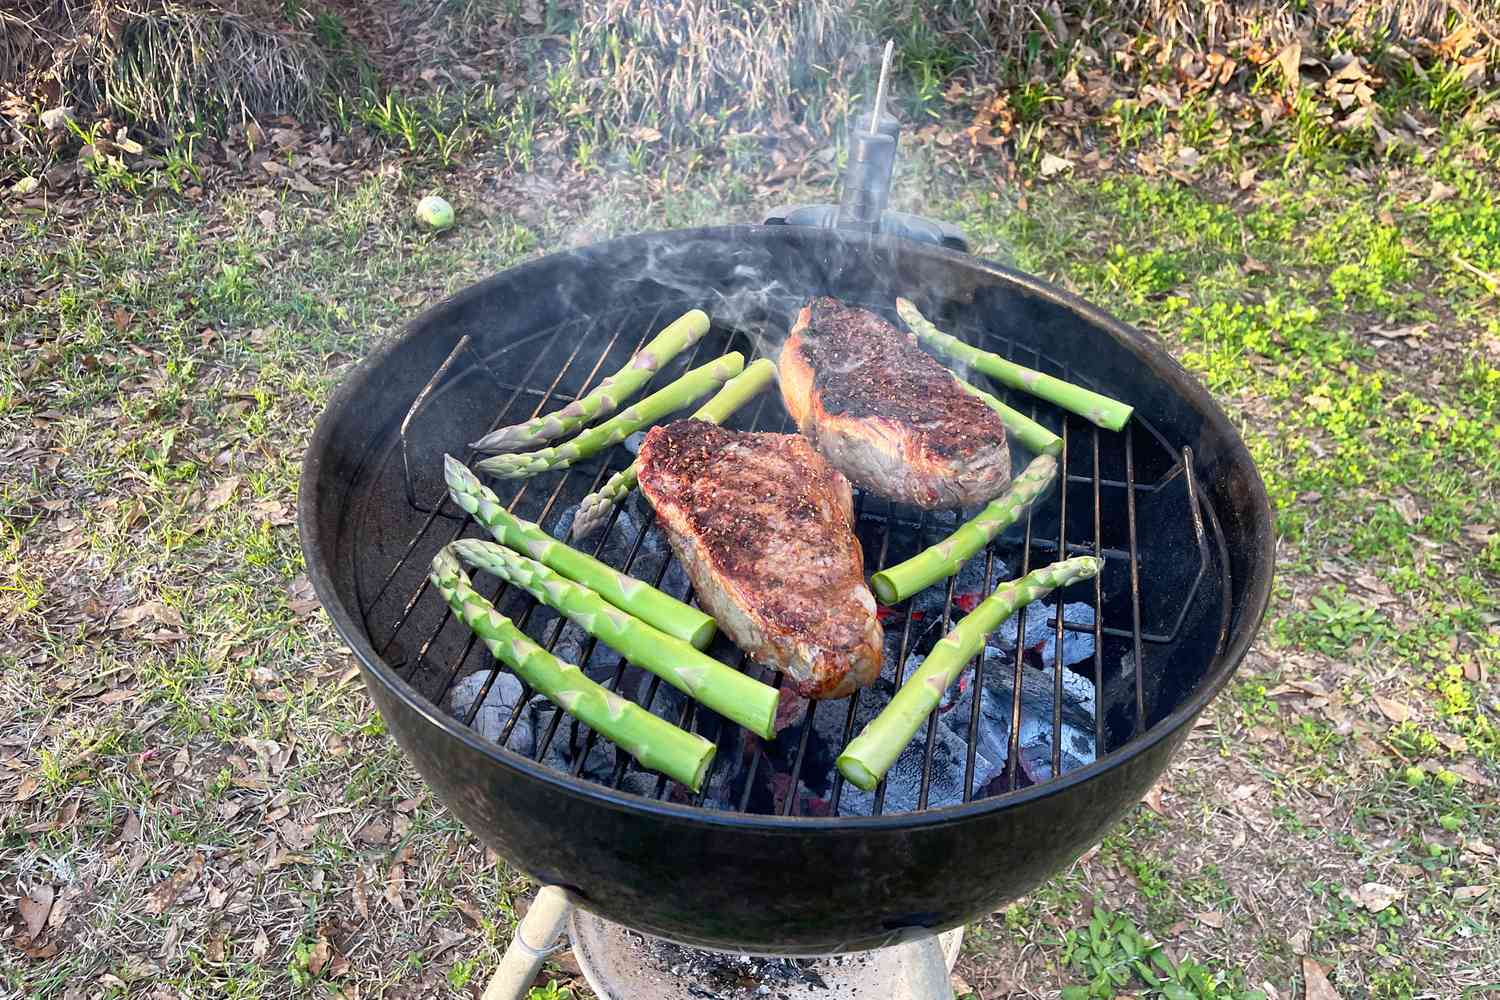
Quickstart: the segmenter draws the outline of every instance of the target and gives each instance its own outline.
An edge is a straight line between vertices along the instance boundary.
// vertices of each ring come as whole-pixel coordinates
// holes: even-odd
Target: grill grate
[[[1203,588],[1204,579],[1227,576],[1227,557],[1214,513],[1201,504],[1190,449],[1176,449],[1139,415],[1122,433],[1109,433],[1027,397],[992,387],[1003,398],[1062,436],[1062,485],[976,558],[991,582],[1002,560],[1012,577],[1066,553],[1104,556],[1106,572],[1051,598],[1051,777],[1061,776],[1067,765],[1062,750],[1065,671],[1073,671],[1093,684],[1094,753],[1101,758],[1148,728],[1154,720],[1150,684],[1166,670],[1189,613],[1211,604],[1221,646],[1229,614],[1227,585]],[[477,456],[463,445],[483,431],[554,409],[585,393],[687,306],[650,311],[620,310],[540,332],[487,354],[473,335],[461,338],[414,399],[399,428],[399,470],[415,530],[388,555],[390,570],[356,572],[355,579],[380,581],[358,600],[376,650],[434,703],[446,707],[457,682],[483,670],[483,684],[459,720],[472,727],[504,670],[448,612],[425,578],[425,567],[436,549],[462,535],[485,536],[445,495],[436,459],[444,447],[471,463]],[[828,815],[848,815],[849,791],[827,752],[810,761],[818,718],[833,719],[846,745],[857,725],[882,703],[923,636],[941,636],[950,626],[959,577],[952,577],[936,631],[908,601],[891,609],[886,634],[899,633],[898,656],[886,663],[881,682],[838,702],[810,702],[803,720],[783,732],[779,795],[769,810],[794,816],[814,784]],[[695,795],[658,775],[650,794],[711,808],[768,811],[755,797],[760,768],[776,767],[760,742],[685,698],[679,706],[659,700],[660,680],[652,676],[634,693],[626,685],[634,670],[619,658],[607,677],[592,667],[599,645],[589,636],[580,645],[576,661],[607,686],[683,727],[701,732],[719,746],[704,792]],[[684,576],[665,549],[661,530],[640,500],[617,504],[605,528],[579,547],[633,575],[692,600]],[[961,683],[973,684],[962,767],[961,801],[1016,791],[1029,780],[1020,773],[1022,692],[1027,670],[1022,616],[1016,616],[1012,641],[1008,743],[1002,783],[975,788],[985,671],[1006,668],[979,655]],[[855,519],[869,572],[904,558],[948,534],[965,515],[917,511],[856,491]],[[514,511],[557,534],[561,514],[632,459],[619,448],[573,467],[527,480],[490,483]],[[555,651],[570,624],[543,605],[481,575],[475,585],[547,649]],[[597,746],[593,732],[554,711],[530,754],[541,762],[563,738],[572,774],[579,777]],[[718,326],[653,380],[659,386],[726,349],[755,354],[751,336]],[[958,324],[955,333],[1030,366],[1085,385],[1092,384],[1043,352]],[[773,386],[729,423],[741,429],[793,431]],[[447,398],[458,391],[489,400],[492,416],[457,440]],[[939,712],[928,718],[916,809],[930,807]],[[510,747],[534,697],[523,684],[495,740]],[[779,687],[780,676],[756,666],[722,637],[710,653]],[[1169,535],[1192,552],[1165,552],[1155,539],[1143,554],[1137,528],[1140,510],[1150,512],[1154,538]],[[1068,631],[1092,636],[1092,653],[1083,662],[1064,666],[1064,644]],[[603,783],[618,790],[638,767],[626,754],[607,747],[615,760]],[[885,813],[887,781],[880,782],[867,811]],[[1064,606],[1080,601],[1093,610],[1086,620],[1069,620]],[[714,788],[738,788],[735,797],[706,800]],[[715,780],[725,768],[736,771],[732,784]],[[1142,568],[1151,553],[1159,553],[1158,566]]]

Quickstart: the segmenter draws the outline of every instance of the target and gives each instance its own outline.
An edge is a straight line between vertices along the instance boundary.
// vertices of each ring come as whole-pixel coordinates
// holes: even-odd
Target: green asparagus
[[[486,453],[519,451],[543,445],[582,428],[594,420],[614,412],[643,386],[673,357],[705,335],[710,327],[709,317],[701,310],[693,309],[677,319],[634,354],[625,366],[606,378],[587,395],[569,403],[556,412],[492,431],[471,446]]]
[[[774,375],[776,365],[770,359],[762,358],[747,366],[743,372],[726,383],[715,396],[692,414],[691,418],[719,424],[762,390]],[[571,534],[577,538],[590,534],[604,523],[614,505],[637,486],[637,466],[633,462],[629,467],[615,474],[598,490],[584,498],[575,514]]]
[[[453,544],[461,559],[530,592],[534,597],[563,614],[630,661],[656,675],[714,711],[765,738],[772,738],[779,691],[712,659],[688,643],[667,634],[609,604],[591,590],[556,573],[540,563],[494,543],[473,539],[461,539]]]
[[[478,469],[503,478],[520,478],[567,466],[622,441],[632,433],[693,402],[741,372],[744,365],[743,355],[732,352],[687,373],[672,383],[627,408],[606,422],[584,431],[569,442],[530,453],[497,455],[479,462]]]
[[[459,619],[479,636],[491,653],[540,694],[626,751],[643,766],[666,775],[698,792],[715,752],[715,744],[698,735],[683,730],[592,681],[576,665],[559,660],[531,640],[473,589],[451,547],[441,550],[432,562],[431,580]]]
[[[998,414],[1008,432],[1027,449],[1038,454],[1059,455],[1062,449],[1062,439],[1045,427],[1015,410],[988,393],[959,378],[958,383],[964,390],[977,397]]]
[[[975,517],[960,527],[942,541],[900,563],[875,573],[871,580],[876,595],[883,604],[893,605],[938,581],[956,574],[967,560],[982,549],[1023,514],[1030,505],[1045,492],[1057,474],[1057,461],[1052,455],[1042,454],[1033,459],[1002,496],[992,501]]]
[[[873,790],[962,671],[968,661],[983,649],[986,637],[1015,612],[1057,588],[1094,577],[1102,568],[1102,560],[1086,556],[1065,560],[1037,570],[1020,579],[1004,583],[959,622],[937,644],[897,692],[890,702],[839,755],[836,766],[846,779],[865,791]]]
[[[613,605],[702,650],[712,639],[717,628],[711,616],[669,595],[551,537],[534,523],[520,518],[506,510],[497,498],[464,464],[451,456],[445,456],[445,478],[453,500],[489,530],[498,542],[526,554],[580,584],[587,586]]]
[[[1123,428],[1134,410],[1131,406],[1049,375],[1014,363],[991,352],[983,351],[939,330],[919,312],[914,304],[903,298],[896,298],[897,313],[919,339],[939,351],[964,362],[1011,388],[1037,396],[1084,418],[1103,428],[1117,431]]]

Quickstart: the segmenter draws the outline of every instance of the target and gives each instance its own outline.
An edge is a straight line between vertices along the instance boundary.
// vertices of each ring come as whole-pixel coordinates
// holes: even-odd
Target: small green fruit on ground
[[[429,195],[422,198],[417,205],[416,213],[419,223],[430,229],[438,231],[445,230],[453,224],[454,216],[452,207],[444,198],[434,195]]]

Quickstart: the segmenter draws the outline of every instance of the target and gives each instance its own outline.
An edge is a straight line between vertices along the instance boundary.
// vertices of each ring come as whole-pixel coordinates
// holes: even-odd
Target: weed
[[[1145,989],[1139,995],[1167,1000],[1265,1000],[1264,992],[1247,988],[1240,970],[1216,971],[1195,961],[1190,955],[1177,962],[1141,932],[1127,915],[1095,909],[1087,928],[1066,931],[1062,944],[1061,962],[1088,977],[1088,985],[1063,988],[1062,1000],[1109,1000],[1138,983]]]

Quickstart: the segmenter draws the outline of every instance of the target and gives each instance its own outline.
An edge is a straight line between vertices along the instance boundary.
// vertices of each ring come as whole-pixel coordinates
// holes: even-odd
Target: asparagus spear
[[[519,451],[545,444],[585,426],[593,420],[612,413],[643,386],[673,357],[705,335],[710,327],[709,317],[703,311],[694,309],[675,320],[632,356],[625,366],[606,378],[592,391],[555,412],[492,431],[471,446],[482,452]]]
[[[770,359],[762,358],[752,363],[739,375],[727,382],[714,397],[692,414],[690,418],[720,424],[763,389],[775,372],[775,364]],[[572,525],[572,534],[575,538],[587,536],[603,524],[613,506],[637,486],[637,468],[633,462],[628,468],[615,474],[597,491],[588,495],[580,504]]]
[[[1058,455],[1062,449],[1062,440],[1045,427],[980,389],[959,378],[958,383],[964,390],[977,397],[998,414],[1007,431],[1029,450],[1039,454]]]
[[[531,640],[473,589],[470,581],[449,547],[441,550],[432,562],[431,580],[457,616],[479,636],[491,653],[539,693],[629,753],[646,768],[663,773],[696,791],[700,789],[715,750],[714,742],[683,730],[592,681],[576,665],[559,660]]]
[[[897,297],[897,313],[919,339],[941,352],[965,362],[1011,388],[1037,396],[1089,420],[1098,426],[1117,431],[1123,428],[1134,410],[1131,406],[1049,375],[1014,363],[991,352],[983,351],[939,330],[919,312],[913,302]]]
[[[839,756],[836,765],[845,778],[866,791],[874,789],[971,658],[983,648],[985,638],[1012,614],[1054,589],[1094,577],[1102,567],[1102,560],[1086,556],[1061,561],[1037,570],[1020,579],[1004,583],[959,622],[935,646],[878,716],[871,720]]]
[[[497,455],[479,462],[478,469],[503,478],[522,478],[555,468],[563,468],[621,441],[640,428],[691,403],[741,372],[745,361],[740,353],[732,352],[687,373],[672,383],[632,405],[604,423],[584,431],[569,442],[530,453]]]
[[[519,587],[578,624],[633,663],[653,673],[716,712],[767,739],[774,737],[773,725],[779,697],[779,691],[725,665],[693,647],[610,605],[588,588],[567,579],[534,560],[493,543],[475,539],[461,539],[452,544],[460,558]]]
[[[1057,473],[1057,461],[1052,455],[1042,454],[1033,459],[1002,496],[992,501],[977,515],[943,540],[909,559],[873,574],[871,582],[876,595],[884,605],[892,605],[933,584],[957,573],[966,561],[1017,520],[1028,507],[1046,491]]]
[[[702,650],[712,639],[717,628],[713,617],[669,595],[551,537],[536,524],[513,515],[501,505],[497,496],[457,459],[445,455],[445,478],[454,501],[486,527],[498,542],[525,553],[563,575],[591,589],[613,605]]]

